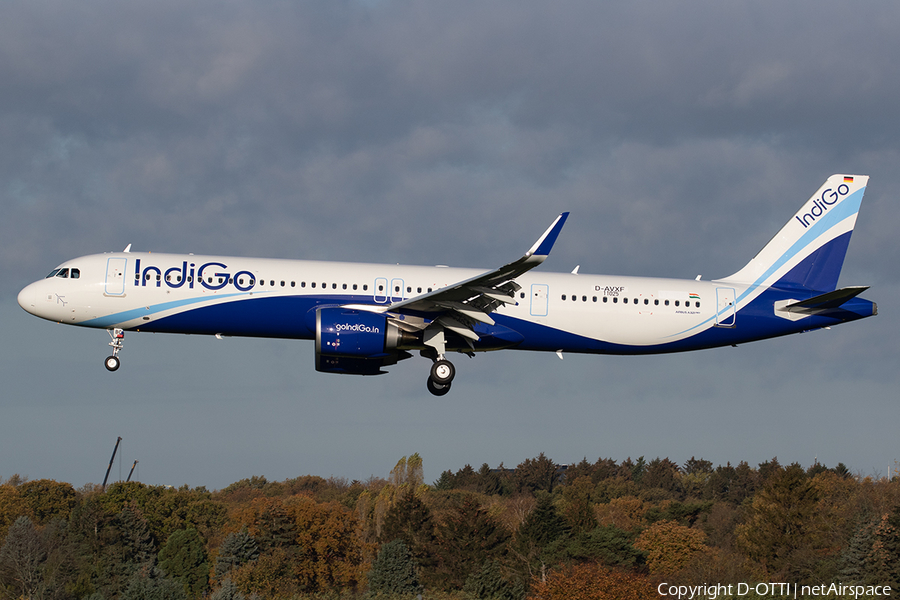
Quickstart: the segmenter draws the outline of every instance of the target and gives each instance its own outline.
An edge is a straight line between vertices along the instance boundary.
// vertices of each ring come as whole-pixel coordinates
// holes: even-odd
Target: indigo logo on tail
[[[806,229],[825,213],[829,208],[837,203],[842,197],[847,195],[850,189],[848,185],[843,183],[838,186],[836,191],[830,188],[824,190],[819,198],[815,199],[811,208],[806,214],[794,216],[802,225]]]

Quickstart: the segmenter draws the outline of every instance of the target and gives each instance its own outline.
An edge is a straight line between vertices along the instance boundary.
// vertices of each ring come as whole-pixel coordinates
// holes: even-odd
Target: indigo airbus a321
[[[109,330],[112,353],[104,362],[109,372],[119,369],[125,331],[301,339],[315,340],[316,370],[329,373],[375,375],[415,352],[432,361],[427,388],[438,397],[449,392],[456,370],[446,355],[509,349],[600,354],[648,354],[678,352],[726,346],[817,329],[876,315],[876,304],[858,297],[867,287],[836,287],[868,178],[860,175],[832,175],[748,264],[732,275],[709,281],[635,277],[531,271],[546,259],[569,214],[563,212],[521,258],[492,271],[456,268],[130,252],[98,254],[68,260],[19,292],[18,303],[30,314],[61,323]]]

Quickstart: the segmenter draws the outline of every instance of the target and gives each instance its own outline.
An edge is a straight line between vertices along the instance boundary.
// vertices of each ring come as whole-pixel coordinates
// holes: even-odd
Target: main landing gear
[[[123,349],[124,343],[124,330],[122,329],[116,328],[112,330],[107,330],[112,341],[108,344],[113,348],[113,353],[105,359],[105,366],[108,371],[112,372],[117,370],[120,365],[120,360],[118,357],[118,353]]]
[[[436,396],[442,396],[446,394],[450,391],[452,381],[455,376],[456,372],[455,368],[452,363],[440,356],[433,363],[427,383],[427,388],[429,392]]]

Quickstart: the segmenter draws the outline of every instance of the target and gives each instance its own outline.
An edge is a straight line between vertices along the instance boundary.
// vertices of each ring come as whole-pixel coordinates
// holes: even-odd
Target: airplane
[[[447,357],[450,352],[468,354],[505,349],[578,353],[635,355],[680,352],[727,346],[824,328],[878,314],[876,304],[858,297],[868,286],[836,287],[869,176],[836,174],[831,176],[751,261],[731,276],[707,281],[586,274],[531,271],[547,258],[570,213],[561,213],[522,257],[492,271],[458,268],[132,252],[130,243],[123,252],[98,254],[68,260],[19,292],[18,303],[29,313],[54,322],[108,330],[112,353],[105,361],[106,370],[118,370],[125,332],[156,332],[315,340],[315,370],[327,373],[377,375],[415,351],[432,362],[426,388],[437,397],[448,393],[457,370]]]

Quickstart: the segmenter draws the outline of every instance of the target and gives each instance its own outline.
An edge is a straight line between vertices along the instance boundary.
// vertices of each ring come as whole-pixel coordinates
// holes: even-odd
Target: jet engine
[[[395,364],[411,355],[400,348],[407,344],[415,342],[415,337],[402,331],[383,314],[337,307],[328,307],[316,309],[316,344],[315,349],[316,369],[321,372],[366,375],[375,375],[385,373],[381,367]]]

